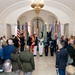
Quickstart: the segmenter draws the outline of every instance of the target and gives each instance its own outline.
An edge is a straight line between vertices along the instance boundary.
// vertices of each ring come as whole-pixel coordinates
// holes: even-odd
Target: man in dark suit
[[[67,63],[68,57],[68,52],[66,48],[65,49],[63,44],[59,42],[58,45],[59,49],[56,53],[56,68],[58,68],[59,75],[65,75],[65,71]]]
[[[50,53],[52,57],[54,55],[54,51],[55,53],[57,49],[57,39],[53,39],[55,40],[51,40],[50,49]]]
[[[48,48],[49,44],[48,39],[45,45],[45,56],[48,56]]]
[[[21,33],[20,40],[21,45],[20,50],[21,52],[24,51],[25,41],[23,34],[24,33]]]
[[[19,45],[17,36],[15,36],[15,38],[13,40],[14,46],[17,48],[19,48]]]
[[[29,35],[27,40],[27,44],[29,47],[29,51],[31,51],[32,39],[33,38]]]

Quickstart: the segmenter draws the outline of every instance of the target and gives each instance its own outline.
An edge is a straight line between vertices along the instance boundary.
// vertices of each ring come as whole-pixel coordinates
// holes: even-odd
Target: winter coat
[[[30,72],[34,70],[35,70],[35,66],[33,54],[27,50],[22,52],[21,52],[19,57],[20,57],[21,66],[23,71],[26,72]]]
[[[60,69],[65,70],[66,64],[67,66],[68,54],[67,49],[63,48],[60,49],[60,50],[56,52],[56,67],[58,67]]]
[[[3,54],[4,60],[10,59],[11,55],[14,51],[15,47],[12,45],[5,45],[7,46],[3,47]]]
[[[67,51],[68,51],[71,58],[75,58],[75,51],[74,47],[70,44],[67,46]]]
[[[11,56],[12,69],[13,71],[17,71],[17,70],[21,69],[19,57],[19,55],[17,54],[12,53]]]

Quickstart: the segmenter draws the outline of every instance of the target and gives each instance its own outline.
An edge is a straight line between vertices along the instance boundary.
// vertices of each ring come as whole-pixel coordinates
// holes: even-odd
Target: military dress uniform
[[[43,50],[44,46],[42,41],[40,41],[39,44],[39,55],[42,56],[43,52]]]
[[[33,55],[34,54],[35,57],[37,53],[37,52],[38,40],[36,36],[35,38],[35,42],[34,51]]]
[[[54,51],[55,53],[57,49],[57,44],[56,40],[52,40],[50,46],[50,55],[53,56],[54,55]]]
[[[48,40],[45,45],[45,56],[48,56],[48,45],[49,47]]]
[[[50,41],[50,55],[53,56],[54,52],[54,50],[53,41]]]
[[[35,43],[33,42],[31,46],[31,52],[34,53],[34,49]]]

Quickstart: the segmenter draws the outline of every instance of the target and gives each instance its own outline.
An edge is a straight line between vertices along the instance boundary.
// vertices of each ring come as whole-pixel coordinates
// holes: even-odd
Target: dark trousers
[[[21,52],[24,51],[24,46],[21,46],[20,50]]]
[[[75,66],[75,58],[73,58],[73,66]]]
[[[50,55],[53,56],[54,52],[54,48],[51,48],[50,46]]]
[[[48,56],[48,46],[45,46],[45,56]]]
[[[59,75],[65,75],[65,70],[63,70],[59,69]]]

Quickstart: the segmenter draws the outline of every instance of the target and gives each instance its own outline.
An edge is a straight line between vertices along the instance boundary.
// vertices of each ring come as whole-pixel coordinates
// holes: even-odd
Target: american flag
[[[17,34],[19,46],[20,46],[20,24],[18,20],[17,22]]]

